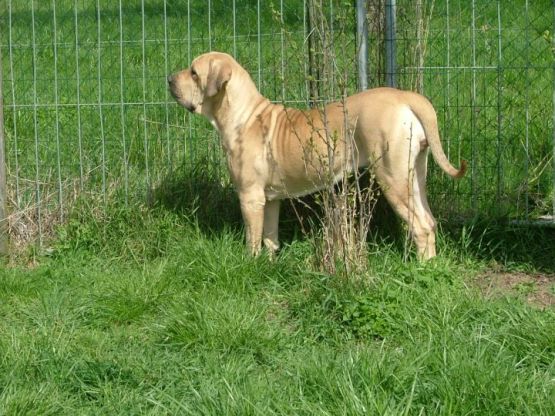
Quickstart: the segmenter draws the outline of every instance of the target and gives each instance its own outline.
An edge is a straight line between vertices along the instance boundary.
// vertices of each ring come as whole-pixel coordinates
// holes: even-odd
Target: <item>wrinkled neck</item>
[[[253,117],[256,117],[270,102],[258,92],[255,85],[249,75],[245,71],[245,74],[235,74],[227,84],[224,90],[215,97],[210,109],[205,114],[220,133],[224,146],[228,149],[232,148],[235,141],[243,129]]]

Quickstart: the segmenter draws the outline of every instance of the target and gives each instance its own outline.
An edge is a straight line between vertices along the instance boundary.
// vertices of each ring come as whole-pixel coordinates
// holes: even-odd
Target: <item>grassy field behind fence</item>
[[[106,195],[143,196],[175,171],[201,163],[208,174],[225,179],[217,136],[209,125],[198,117],[190,117],[169,98],[165,82],[166,74],[186,66],[194,56],[213,48],[231,53],[249,70],[265,96],[297,106],[307,105],[306,75],[307,63],[303,2],[299,1],[279,3],[263,4],[259,11],[255,2],[237,2],[234,15],[231,1],[194,2],[189,9],[181,3],[152,0],[127,2],[93,1],[20,2],[11,0],[0,3],[8,179],[16,210],[67,205],[79,188],[101,197],[106,204]],[[553,54],[552,45],[553,19],[549,2],[516,2],[510,6],[494,2],[468,1],[449,1],[423,2],[427,7],[420,19],[413,2],[398,2],[398,78],[401,88],[417,89],[417,74],[422,73],[422,88],[438,110],[444,146],[456,166],[462,158],[471,162],[468,178],[456,183],[431,167],[430,189],[433,210],[442,216],[503,215],[522,217],[553,214]],[[354,11],[343,4],[325,2],[329,27],[333,27],[336,54],[345,61],[355,56]],[[382,42],[374,29],[381,14],[370,12],[370,85],[383,85]],[[344,64],[351,68],[350,91],[355,91],[354,60]],[[415,50],[425,47],[425,58],[420,68]],[[423,23],[422,42],[417,40],[419,18]]]

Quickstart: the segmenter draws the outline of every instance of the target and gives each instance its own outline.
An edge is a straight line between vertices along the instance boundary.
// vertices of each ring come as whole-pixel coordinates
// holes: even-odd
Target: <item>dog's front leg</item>
[[[263,188],[248,188],[250,189],[240,191],[239,196],[242,215],[245,223],[247,246],[251,253],[256,256],[260,251],[262,238],[264,219],[265,197]]]
[[[280,204],[280,200],[273,200],[271,201],[266,201],[264,212],[263,239],[264,244],[272,256],[279,248],[278,232],[279,214]]]

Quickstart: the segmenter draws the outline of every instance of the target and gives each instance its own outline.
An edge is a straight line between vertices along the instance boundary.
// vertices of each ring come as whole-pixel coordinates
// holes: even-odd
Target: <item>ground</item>
[[[475,280],[486,298],[496,297],[506,295],[515,295],[523,298],[530,304],[542,308],[555,308],[555,274],[543,273],[535,272],[531,273],[502,271],[493,269],[484,272],[478,275]]]

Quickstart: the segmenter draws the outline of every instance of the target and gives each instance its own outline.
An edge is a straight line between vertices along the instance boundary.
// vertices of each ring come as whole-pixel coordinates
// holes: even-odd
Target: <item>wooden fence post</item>
[[[0,51],[0,255],[4,255],[8,254],[7,218],[6,211],[6,180],[5,157],[4,134],[3,102],[2,73],[2,55]]]

